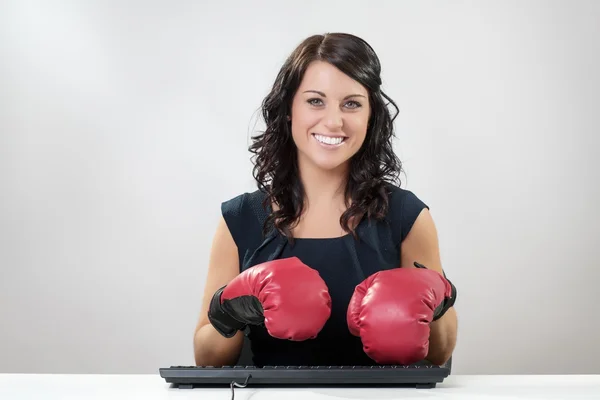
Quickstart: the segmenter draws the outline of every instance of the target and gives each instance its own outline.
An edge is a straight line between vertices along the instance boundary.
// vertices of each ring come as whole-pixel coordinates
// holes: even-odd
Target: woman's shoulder
[[[225,200],[221,204],[221,210],[224,215],[233,217],[237,217],[246,215],[250,216],[253,214],[262,214],[267,213],[263,205],[266,194],[258,189],[252,192],[243,192]]]
[[[406,237],[420,213],[425,209],[429,209],[429,206],[416,194],[412,191],[393,184],[387,184],[388,200],[388,219],[395,231],[395,241],[400,242]]]
[[[402,188],[396,184],[388,183],[386,187],[388,195],[388,199],[390,207],[390,211],[399,210],[407,206],[412,206],[410,205],[416,204],[420,207],[428,207],[422,199],[416,194],[412,191],[407,189]]]
[[[259,190],[251,192],[243,192],[225,200],[221,204],[221,213],[238,247],[244,247],[256,237],[260,237],[264,221],[268,215],[268,211],[263,206],[265,197],[265,193]]]

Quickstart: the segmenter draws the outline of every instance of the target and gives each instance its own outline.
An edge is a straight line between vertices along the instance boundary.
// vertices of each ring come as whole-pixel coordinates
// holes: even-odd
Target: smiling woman
[[[284,64],[262,106],[266,130],[253,138],[254,170],[258,190],[222,202],[222,217],[213,241],[201,314],[194,336],[195,357],[197,365],[216,365],[235,364],[240,353],[244,331],[248,330],[256,365],[342,365],[405,364],[426,360],[441,365],[451,356],[456,340],[455,288],[443,274],[435,227],[427,206],[413,193],[399,187],[400,161],[393,152],[393,115],[388,107],[398,108],[381,89],[380,62],[372,47],[362,39],[351,34],[338,33],[310,36],[294,50]]]
[[[368,99],[368,92],[365,87],[342,72],[331,64],[323,61],[316,61],[309,65],[296,95],[293,100],[291,114],[292,128],[292,136],[299,151],[298,158],[299,164],[311,162],[323,169],[330,169],[337,168],[359,151],[365,140],[370,113],[370,105]]]

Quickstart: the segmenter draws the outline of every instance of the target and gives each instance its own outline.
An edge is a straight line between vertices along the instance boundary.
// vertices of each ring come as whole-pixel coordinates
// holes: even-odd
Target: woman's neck
[[[333,170],[324,170],[319,168],[313,164],[308,162],[299,162],[299,169],[300,179],[303,185],[307,202],[312,205],[344,205],[345,187],[347,180],[348,168],[347,163]]]

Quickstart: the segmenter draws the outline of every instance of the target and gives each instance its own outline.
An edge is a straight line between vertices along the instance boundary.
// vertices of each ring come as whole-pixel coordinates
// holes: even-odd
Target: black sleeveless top
[[[384,221],[363,221],[357,226],[358,241],[350,234],[334,238],[295,238],[293,244],[275,230],[265,237],[262,233],[263,223],[271,209],[262,207],[265,194],[260,191],[242,194],[222,203],[222,213],[239,251],[240,272],[260,263],[278,258],[297,257],[304,263],[318,271],[328,287],[332,301],[332,316],[315,339],[299,342],[272,338],[263,326],[251,326],[249,334],[254,364],[258,366],[273,365],[292,365],[301,366],[324,365],[372,365],[376,364],[364,353],[360,338],[352,336],[347,328],[346,315],[347,307],[355,287],[367,277],[378,271],[400,267],[400,245],[410,230],[419,213],[428,206],[411,192],[389,184],[389,212]]]

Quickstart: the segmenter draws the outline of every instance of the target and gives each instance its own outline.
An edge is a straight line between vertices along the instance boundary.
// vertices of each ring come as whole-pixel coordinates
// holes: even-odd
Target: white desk
[[[458,376],[452,375],[434,389],[329,389],[309,388],[287,389],[268,388],[270,389],[235,388],[235,400],[274,400],[317,399],[321,400],[362,399],[400,399],[489,400],[544,399],[585,400],[600,399],[600,375],[532,376]],[[173,399],[230,400],[231,396],[231,389],[174,389],[157,375],[82,375],[0,374],[0,400],[76,400],[99,399],[122,400],[142,399],[146,400]]]

